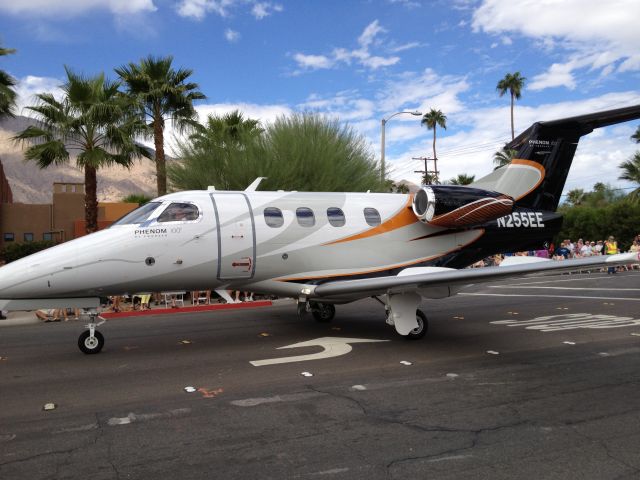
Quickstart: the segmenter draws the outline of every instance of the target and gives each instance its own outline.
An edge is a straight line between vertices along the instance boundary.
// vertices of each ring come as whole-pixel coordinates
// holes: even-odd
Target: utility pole
[[[425,181],[429,181],[428,185],[429,184],[439,184],[439,172],[437,169],[437,159],[432,159],[428,157],[412,157],[413,161],[414,160],[424,161],[424,171],[414,171],[414,173],[424,173],[424,177]],[[434,166],[433,170],[429,170],[429,166],[428,162],[434,161]],[[434,179],[431,182],[430,179]]]

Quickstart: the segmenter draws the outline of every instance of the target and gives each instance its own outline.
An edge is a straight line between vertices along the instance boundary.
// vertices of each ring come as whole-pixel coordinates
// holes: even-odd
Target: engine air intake
[[[412,207],[415,215],[424,223],[447,228],[456,228],[482,224],[488,221],[507,215],[512,212],[514,199],[505,194],[469,187],[450,185],[430,185],[423,187],[415,194]]]

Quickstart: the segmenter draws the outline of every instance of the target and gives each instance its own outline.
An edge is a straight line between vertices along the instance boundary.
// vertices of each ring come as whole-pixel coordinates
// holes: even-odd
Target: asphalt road
[[[101,355],[84,356],[75,345],[83,326],[77,322],[0,327],[0,479],[197,479],[201,478],[284,479],[480,479],[625,479],[640,478],[640,271],[600,276],[591,279],[578,275],[494,284],[468,290],[467,294],[422,304],[430,322],[430,333],[421,341],[405,341],[384,323],[383,308],[371,299],[340,307],[333,324],[297,320],[292,303],[261,309],[111,320],[101,328],[107,343]],[[254,367],[251,361],[318,354],[324,347],[277,348],[326,337],[334,337],[326,352],[341,356]],[[352,343],[352,350],[335,338],[384,340],[376,343]],[[55,410],[43,411],[46,403],[55,403]]]

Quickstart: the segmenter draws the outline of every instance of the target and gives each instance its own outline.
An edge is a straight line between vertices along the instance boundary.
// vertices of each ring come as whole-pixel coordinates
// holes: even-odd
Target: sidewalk
[[[104,318],[109,319],[130,317],[155,315],[184,314],[208,311],[223,310],[232,310],[258,308],[271,306],[274,302],[268,300],[264,301],[257,301],[226,304],[219,303],[206,305],[186,305],[182,307],[174,308],[166,308],[162,305],[158,306],[153,306],[148,310],[129,310],[117,312],[112,312],[108,310],[104,310],[99,314]],[[34,311],[15,311],[7,313],[7,319],[0,319],[0,328],[10,326],[44,323],[36,317]],[[71,315],[68,320],[75,321]],[[279,303],[279,300],[274,301]]]

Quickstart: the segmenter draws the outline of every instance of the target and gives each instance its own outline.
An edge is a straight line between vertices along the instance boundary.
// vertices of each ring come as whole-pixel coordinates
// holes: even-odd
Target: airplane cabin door
[[[218,268],[217,277],[221,280],[248,279],[253,277],[255,270],[255,257],[256,245],[254,219],[248,197],[242,193],[215,193],[211,195],[213,201],[218,227]]]

